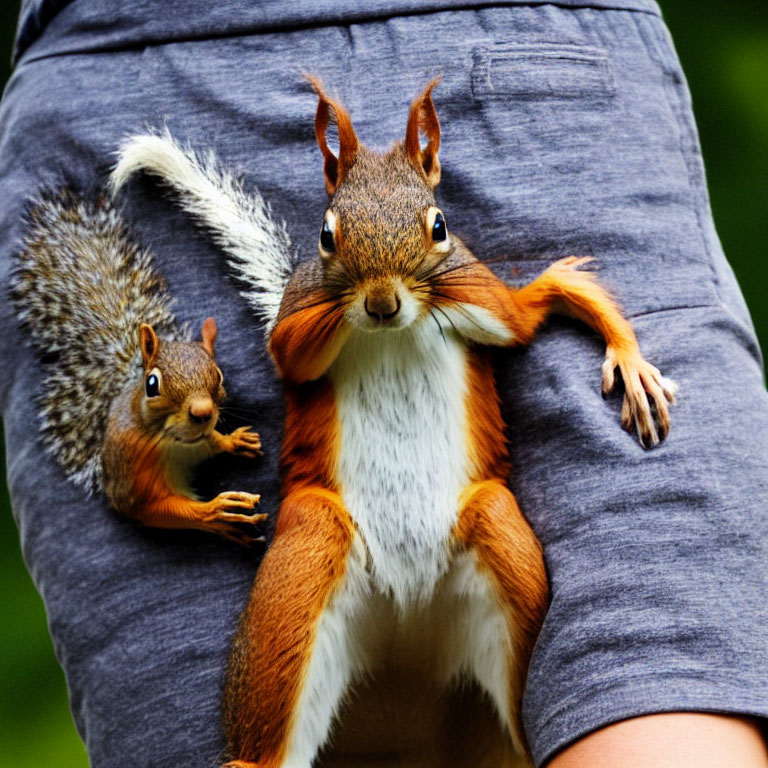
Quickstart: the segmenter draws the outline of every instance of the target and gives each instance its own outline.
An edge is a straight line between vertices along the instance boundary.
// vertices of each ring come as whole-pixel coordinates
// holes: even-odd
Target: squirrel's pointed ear
[[[213,359],[214,355],[214,345],[217,334],[217,326],[214,318],[209,317],[203,322],[202,329],[202,347]]]
[[[318,97],[318,104],[315,121],[315,131],[318,144],[324,158],[324,168],[326,188],[329,195],[333,194],[338,187],[344,180],[349,169],[355,161],[359,143],[348,112],[342,104],[325,93],[321,80],[313,75],[305,75]],[[338,158],[330,149],[326,140],[327,127],[331,124],[337,125],[339,147]]]
[[[147,369],[151,367],[157,356],[159,346],[159,342],[156,334],[152,326],[145,324],[141,324],[139,330],[139,339],[142,355],[144,367]]]
[[[425,178],[430,187],[435,188],[440,180],[440,165],[438,157],[438,153],[440,142],[440,126],[431,96],[432,91],[441,79],[439,75],[429,82],[424,91],[412,102],[405,137],[405,145],[408,156],[412,164]],[[426,145],[422,150],[421,143],[421,135],[425,136],[427,141]]]

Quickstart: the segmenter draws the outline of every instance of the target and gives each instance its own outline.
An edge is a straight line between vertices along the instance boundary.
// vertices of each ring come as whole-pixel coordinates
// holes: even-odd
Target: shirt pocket
[[[589,98],[607,100],[615,96],[615,81],[609,57],[603,49],[586,45],[538,43],[532,44],[495,43],[475,47],[473,51],[472,88],[474,97],[480,100],[506,98],[530,100],[559,99],[568,100]]]
[[[462,176],[445,184],[442,191],[460,196],[470,189],[478,200],[463,234],[469,243],[483,243],[483,258],[507,260],[508,267],[519,271],[515,278],[499,267],[502,276],[520,284],[533,278],[555,259],[570,255],[594,256],[601,268],[602,279],[630,315],[672,308],[720,304],[714,289],[710,261],[703,249],[674,118],[668,107],[655,63],[647,55],[640,40],[602,46],[597,31],[587,39],[556,43],[543,37],[536,40],[479,40],[469,49],[468,66],[471,74],[472,108],[457,116],[456,135],[470,137],[464,157],[456,161]]]

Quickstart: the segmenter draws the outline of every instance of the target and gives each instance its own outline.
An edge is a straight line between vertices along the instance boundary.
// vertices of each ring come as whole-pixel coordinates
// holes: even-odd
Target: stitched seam
[[[656,682],[660,685],[667,686],[670,680],[692,681],[699,683],[710,683],[713,687],[713,706],[717,706],[720,702],[721,694],[714,691],[715,686],[724,686],[738,688],[734,683],[733,671],[725,672],[713,669],[706,670],[706,682],[703,678],[700,670],[687,670],[678,669],[670,671],[666,674],[661,670],[641,675],[620,675],[608,680],[601,680],[600,683],[565,698],[556,709],[552,711],[542,723],[532,730],[534,738],[538,738],[549,725],[554,720],[575,703],[597,694],[604,694],[608,691],[619,688],[626,688],[645,681]],[[762,711],[768,712],[768,703],[762,703],[761,707]]]
[[[720,293],[720,283],[715,264],[715,259],[710,242],[707,236],[704,219],[708,212],[706,180],[700,181],[700,165],[691,154],[691,149],[697,142],[695,130],[685,116],[686,106],[679,89],[685,86],[678,76],[677,66],[669,61],[671,56],[666,53],[665,41],[660,40],[656,31],[651,24],[642,23],[639,19],[633,18],[640,36],[644,40],[649,54],[659,63],[662,79],[662,86],[665,98],[677,126],[679,150],[686,168],[693,213],[704,252],[706,256],[715,294],[722,300]]]
[[[304,23],[282,24],[278,22],[255,29],[242,28],[226,32],[183,36],[163,39],[149,39],[139,42],[94,48],[85,48],[57,51],[38,56],[22,54],[16,61],[16,68],[35,62],[64,56],[83,55],[93,55],[144,50],[146,48],[172,44],[203,42],[214,40],[256,36],[264,34],[285,33],[335,27],[347,27],[354,24],[374,23],[399,18],[468,11],[479,11],[497,8],[554,6],[567,10],[593,9],[599,11],[608,11],[636,13],[659,17],[658,11],[651,9],[628,7],[629,3],[610,6],[587,2],[576,5],[562,3],[555,0],[526,0],[519,2],[494,2],[425,9],[393,14],[384,12],[366,14],[325,22],[318,20]]]
[[[595,685],[575,696],[570,697],[540,724],[531,729],[531,742],[540,741],[552,722],[562,715],[567,706],[571,706],[575,701],[610,691],[631,690],[634,685],[652,682],[667,693],[672,681],[696,681],[710,684],[711,692],[697,691],[667,695],[659,702],[636,698],[631,702],[625,701],[618,707],[614,704],[609,717],[603,710],[588,721],[580,724],[581,728],[587,727],[591,730],[598,724],[606,725],[639,714],[658,714],[678,711],[723,712],[762,717],[768,716],[768,706],[764,698],[739,688],[738,680],[735,684],[733,676],[721,675],[712,670],[708,671],[706,681],[692,671],[675,670],[666,675],[663,669],[653,673],[616,678],[614,683]],[[566,743],[547,743],[541,751],[536,750],[537,765],[544,765]],[[723,691],[737,692],[738,704],[724,700]],[[584,735],[583,729],[575,732],[571,726],[568,730],[569,737]]]
[[[652,315],[668,312],[673,312],[704,309],[710,310],[714,309],[723,310],[722,305],[714,303],[702,303],[704,304],[683,305],[666,307],[633,313],[627,315],[627,319],[637,319]]]

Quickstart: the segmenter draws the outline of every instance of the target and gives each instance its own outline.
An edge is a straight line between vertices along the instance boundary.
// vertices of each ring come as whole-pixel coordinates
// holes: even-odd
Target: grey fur
[[[38,407],[44,446],[60,463],[67,477],[90,494],[101,489],[102,479],[100,455],[111,401],[134,379],[141,377],[141,355],[138,342],[139,323],[148,322],[160,336],[178,338],[181,334],[170,308],[172,303],[164,280],[153,271],[151,254],[131,241],[121,217],[106,196],[100,196],[94,201],[84,200],[68,189],[45,192],[28,208],[23,250],[15,254],[16,263],[10,284],[18,320],[29,330],[35,348],[43,358],[46,371]]]

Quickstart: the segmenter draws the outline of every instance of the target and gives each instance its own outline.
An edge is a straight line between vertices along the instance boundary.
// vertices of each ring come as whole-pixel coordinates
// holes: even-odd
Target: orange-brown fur
[[[249,606],[243,615],[231,658],[224,708],[230,751],[239,758],[238,763],[262,759],[260,768],[278,768],[285,753],[288,729],[295,710],[301,679],[312,645],[316,623],[331,594],[344,575],[346,557],[353,537],[353,524],[337,495],[323,488],[309,487],[289,494],[283,501],[274,540],[259,569]]]
[[[475,349],[470,352],[468,369],[467,422],[470,433],[468,437],[469,452],[473,462],[472,482],[488,479],[495,478],[502,480],[509,475],[509,461],[500,403],[495,384],[495,373],[491,359],[485,350]]]
[[[542,566],[541,546],[521,512],[513,495],[501,480],[491,479],[468,486],[465,492],[456,532],[457,539],[465,546],[474,550],[482,567],[489,572],[496,588],[500,602],[507,613],[509,632],[516,652],[510,660],[510,668],[513,681],[511,687],[511,708],[519,742],[525,744],[520,714],[529,658],[548,604],[549,592],[546,574]]]
[[[340,102],[327,98],[319,103],[316,117],[315,128],[318,143],[324,158],[324,170],[326,181],[326,187],[328,194],[333,194],[337,187],[344,182],[348,169],[354,162],[358,147],[358,141],[349,114]],[[328,147],[325,136],[329,123],[333,118],[338,129],[340,149],[338,159]],[[320,80],[309,75],[309,80],[316,89],[321,89]]]
[[[281,376],[286,382],[297,383],[315,380],[321,376],[333,361],[344,342],[346,335],[345,329],[340,328],[343,312],[342,307],[336,307],[326,296],[320,295],[309,306],[289,315],[277,325],[270,339],[270,349]]]
[[[337,491],[334,473],[334,462],[338,449],[338,425],[335,401],[332,387],[326,378],[285,389],[286,413],[285,436],[282,450],[283,488],[285,497],[294,491],[308,487],[319,487]]]

